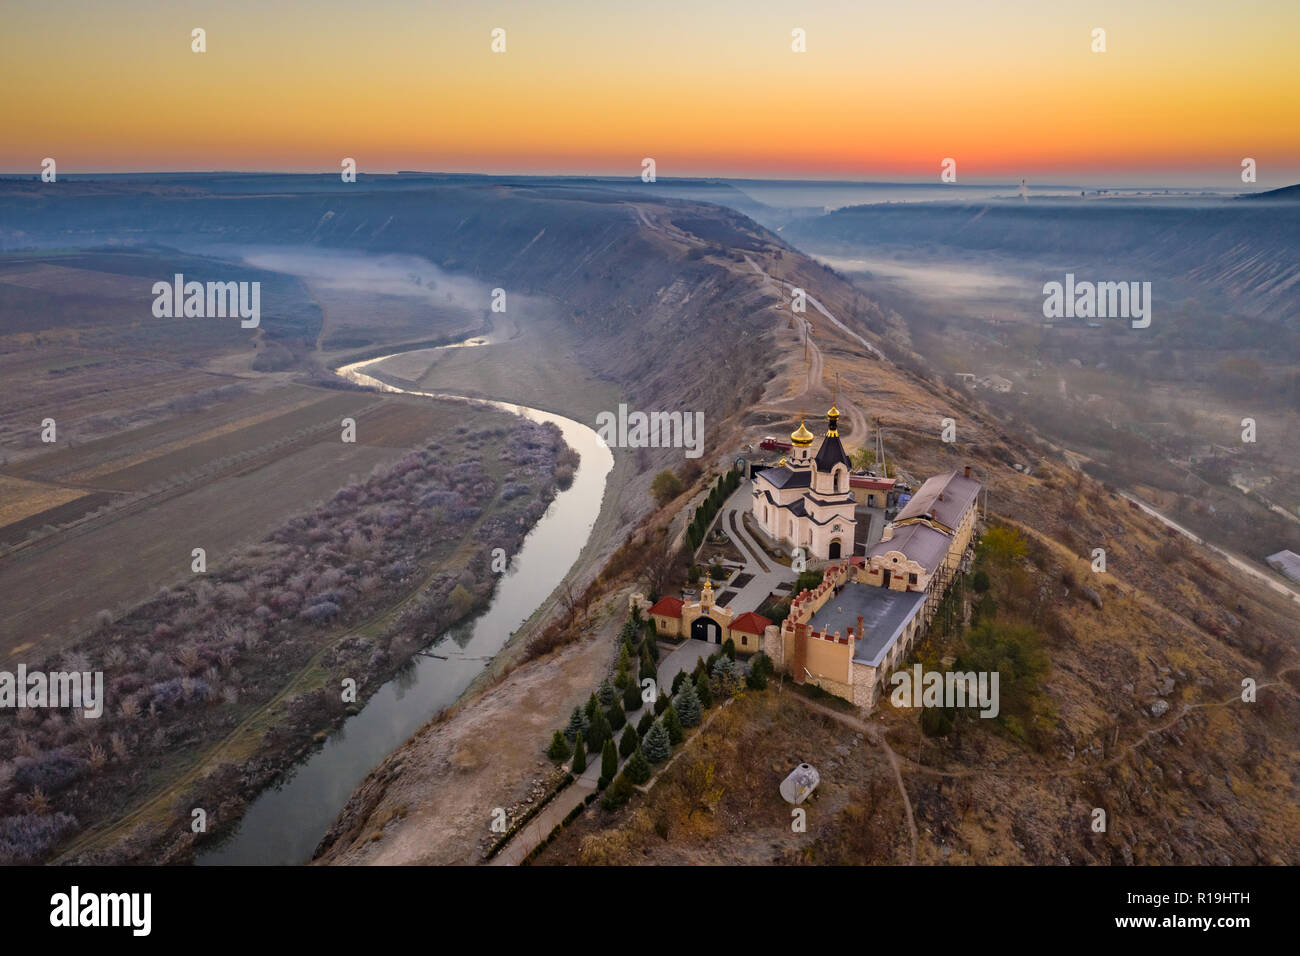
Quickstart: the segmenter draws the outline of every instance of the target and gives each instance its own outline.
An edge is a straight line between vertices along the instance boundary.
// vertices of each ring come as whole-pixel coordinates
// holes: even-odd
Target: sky
[[[361,172],[425,170],[501,173],[640,175],[643,158],[654,158],[657,175],[938,181],[942,159],[955,159],[957,181],[1191,185],[1241,189],[1242,159],[1253,158],[1260,188],[1300,183],[1300,87],[1293,46],[1300,29],[1300,2],[1265,0],[1239,5],[1221,2],[929,0],[923,4],[706,0],[511,2],[183,0],[45,1],[6,7],[0,33],[0,173],[38,173],[43,157],[53,157],[61,173],[184,170],[338,171],[343,157],[354,157]],[[206,30],[206,53],[192,53],[191,30]],[[494,28],[505,29],[505,53],[491,51]],[[806,53],[792,51],[793,30],[805,30]],[[1092,52],[1094,28],[1104,29],[1106,52]]]

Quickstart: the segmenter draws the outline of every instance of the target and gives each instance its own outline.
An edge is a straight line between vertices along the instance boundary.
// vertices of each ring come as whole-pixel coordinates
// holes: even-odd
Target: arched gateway
[[[707,616],[700,616],[691,623],[691,638],[711,643],[722,643],[722,629],[718,622]]]

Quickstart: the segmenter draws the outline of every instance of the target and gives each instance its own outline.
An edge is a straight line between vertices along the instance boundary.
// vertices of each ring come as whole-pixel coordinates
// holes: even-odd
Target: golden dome
[[[803,447],[811,445],[815,437],[806,427],[805,423],[802,420],[799,428],[791,434],[791,440],[795,445]]]
[[[837,407],[833,404],[831,408],[826,413],[828,417],[839,417],[841,413],[840,412]]]

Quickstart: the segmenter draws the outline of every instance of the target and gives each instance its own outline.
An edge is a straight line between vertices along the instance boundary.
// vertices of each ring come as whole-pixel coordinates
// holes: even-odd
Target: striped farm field
[[[0,528],[4,527],[44,511],[84,496],[85,491],[0,475]]]

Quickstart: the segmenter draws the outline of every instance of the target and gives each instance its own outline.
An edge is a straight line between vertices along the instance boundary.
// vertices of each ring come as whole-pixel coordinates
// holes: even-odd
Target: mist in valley
[[[1138,497],[1215,543],[1259,563],[1272,552],[1300,547],[1300,452],[1289,438],[1300,425],[1300,315],[1295,290],[1300,280],[1300,232],[1294,203],[1186,198],[1160,200],[877,204],[799,220],[781,233],[803,251],[840,273],[893,314],[893,328],[924,373],[964,391],[993,408],[1008,427],[1031,427],[1069,453],[1073,463],[1115,488]],[[1045,318],[1045,286],[1069,275],[1080,281],[1151,282],[1153,302],[1149,329],[1118,317]]]
[[[393,254],[376,254],[297,246],[259,247],[237,247],[229,252],[255,268],[295,275],[320,288],[355,292],[371,295],[389,295],[420,299],[432,306],[482,310],[490,300],[490,289],[482,283],[468,277],[451,275],[420,256]]]

